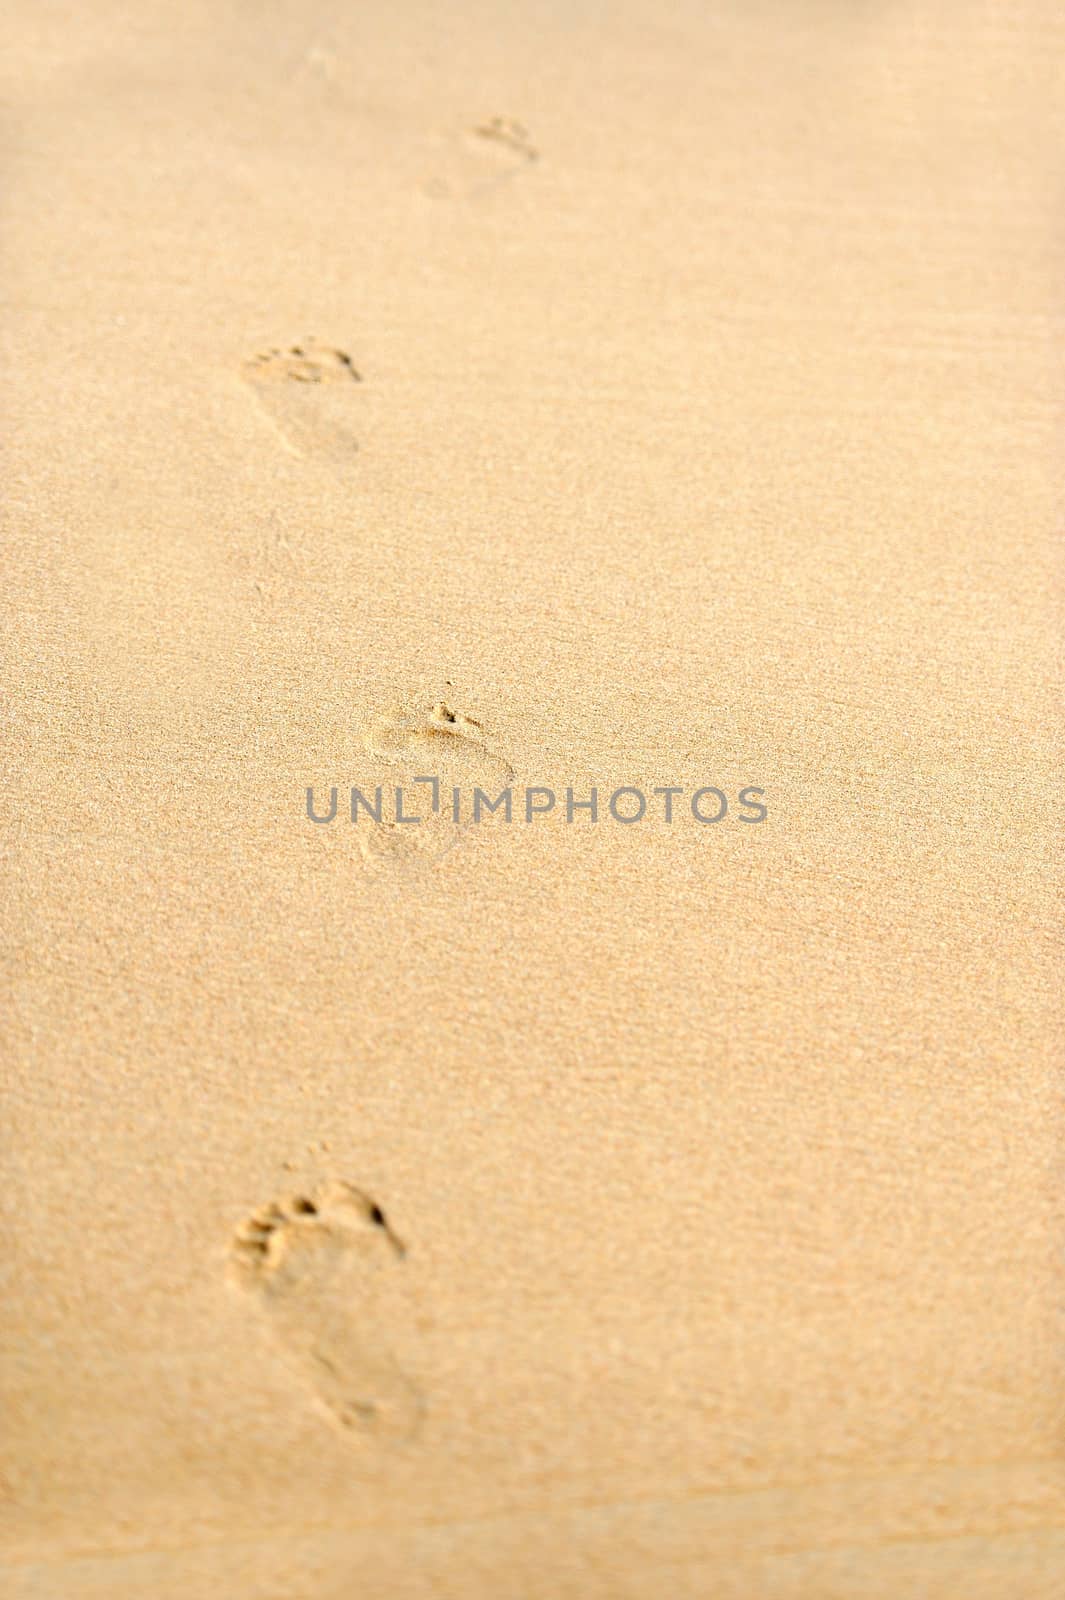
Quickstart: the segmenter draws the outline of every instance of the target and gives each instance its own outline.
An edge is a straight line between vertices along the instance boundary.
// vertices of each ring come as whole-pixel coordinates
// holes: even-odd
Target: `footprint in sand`
[[[264,415],[270,420],[288,451],[299,456],[326,454],[345,462],[359,449],[352,425],[353,387],[363,382],[348,352],[308,339],[284,349],[271,348],[243,363],[242,374]]]
[[[477,199],[490,195],[540,160],[540,155],[527,129],[516,119],[503,116],[493,116],[459,134],[448,137],[438,173],[423,186],[430,198]]]
[[[473,137],[500,145],[520,162],[536,162],[539,158],[539,153],[533,145],[527,129],[517,120],[505,117],[495,116],[472,129]]]
[[[331,1180],[318,1188],[265,1205],[239,1226],[232,1243],[231,1262],[234,1279],[264,1314],[291,1369],[308,1385],[318,1402],[341,1428],[389,1440],[409,1439],[417,1430],[425,1409],[419,1389],[401,1369],[390,1342],[415,1324],[404,1281],[405,1247],[392,1230],[379,1206],[366,1194],[346,1182]]]
[[[441,702],[431,707],[391,710],[375,718],[364,731],[363,743],[374,764],[372,787],[380,783],[389,802],[393,801],[395,788],[402,787],[406,814],[421,816],[418,823],[375,822],[360,815],[359,840],[364,857],[373,864],[411,870],[437,862],[466,837],[486,837],[496,817],[484,807],[477,825],[472,820],[474,789],[481,789],[491,802],[514,780],[514,768],[487,746],[482,724]],[[453,814],[453,790],[459,789],[459,817]],[[437,779],[436,786],[417,779]]]

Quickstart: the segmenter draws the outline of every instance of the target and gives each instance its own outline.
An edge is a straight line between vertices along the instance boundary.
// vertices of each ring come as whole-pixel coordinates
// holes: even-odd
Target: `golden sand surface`
[[[1053,0],[536,0],[179,0],[12,0],[0,65],[3,82],[3,908],[0,1589],[18,1600],[1058,1600],[1065,1591],[1065,1366],[1060,873],[1065,13]],[[472,820],[463,807],[509,786],[516,810]],[[698,822],[689,801],[703,787],[729,800],[720,823]],[[638,823],[609,814],[620,787],[649,799]],[[743,787],[764,790],[764,821],[739,810]],[[525,821],[527,788],[558,797]],[[600,814],[564,809],[597,788]]]

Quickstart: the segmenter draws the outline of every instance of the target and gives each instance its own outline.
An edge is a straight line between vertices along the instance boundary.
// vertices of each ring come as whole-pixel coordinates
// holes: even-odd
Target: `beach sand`
[[[4,929],[0,1526],[10,1600],[540,1600],[1054,1600],[1065,1591],[1065,1370],[1060,993],[1064,16],[1052,0],[553,4],[14,0],[3,58]],[[442,808],[411,828],[390,819],[393,786],[437,775]],[[508,786],[516,813],[453,823],[445,803]],[[382,785],[385,820],[348,820],[349,788]],[[607,802],[623,786],[649,797],[642,821],[616,822]],[[720,824],[691,814],[700,787],[729,798]],[[553,789],[555,810],[523,820],[527,787]],[[765,819],[745,826],[736,796],[764,789]],[[597,788],[600,815],[564,811]],[[682,790],[666,824],[659,787]]]

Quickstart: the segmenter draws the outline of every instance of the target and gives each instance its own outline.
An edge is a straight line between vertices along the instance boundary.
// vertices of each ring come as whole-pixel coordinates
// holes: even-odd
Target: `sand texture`
[[[1062,471],[1065,447],[1065,11],[1052,0],[543,0],[136,0],[11,0],[1,55],[3,182],[0,1088],[0,1591],[15,1600],[1052,1600],[1065,1594],[1065,1221],[1062,1096]],[[514,815],[471,808],[511,789]]]

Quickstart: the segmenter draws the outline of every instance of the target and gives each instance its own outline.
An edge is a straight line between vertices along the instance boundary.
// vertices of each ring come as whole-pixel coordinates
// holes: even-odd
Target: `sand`
[[[2,1549],[11,1600],[422,1600],[734,1600],[1033,1600],[1065,1593],[1065,1366],[1060,1005],[1063,13],[1051,0],[552,4],[14,0],[4,50],[4,669]],[[474,794],[511,787],[515,814],[468,815]],[[720,789],[730,809],[718,824],[692,815],[694,791]],[[638,823],[610,815],[619,788],[647,798]],[[740,812],[742,788],[764,790],[764,821]],[[394,820],[396,786],[423,822]]]

